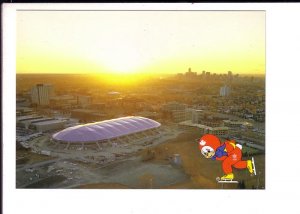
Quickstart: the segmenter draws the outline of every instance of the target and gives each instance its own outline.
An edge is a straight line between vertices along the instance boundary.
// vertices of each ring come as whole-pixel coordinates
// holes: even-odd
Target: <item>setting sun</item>
[[[139,53],[134,50],[134,47],[129,47],[124,45],[120,45],[120,46],[113,49],[115,51],[107,51],[103,53],[102,52],[102,56],[99,56],[99,64],[101,64],[105,69],[111,73],[121,74],[134,73],[140,68],[143,66],[144,61]],[[96,52],[95,55],[97,56]]]

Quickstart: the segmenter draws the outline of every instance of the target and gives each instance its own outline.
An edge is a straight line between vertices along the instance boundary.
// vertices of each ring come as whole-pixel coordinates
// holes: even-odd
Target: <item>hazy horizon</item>
[[[142,75],[140,76],[144,76],[146,75],[136,73],[128,74],[123,74],[105,73],[89,73],[85,72],[77,73],[46,73],[42,72],[38,73],[26,73],[20,72],[22,73],[15,73],[18,75],[103,75],[108,76],[112,75],[119,76],[126,75],[133,76]],[[152,73],[147,73],[147,76],[161,76],[159,75],[171,76],[179,74],[183,74],[189,71],[187,70],[182,72],[176,73],[158,73],[150,74]],[[233,71],[233,75],[239,74],[237,75],[241,76],[265,76],[265,73],[234,73]],[[225,73],[216,73],[216,75],[224,75],[229,73],[227,72],[223,72]],[[198,75],[201,75],[201,72],[192,70],[192,72],[197,72]],[[213,72],[207,71],[205,72],[210,72],[211,75],[215,73]]]

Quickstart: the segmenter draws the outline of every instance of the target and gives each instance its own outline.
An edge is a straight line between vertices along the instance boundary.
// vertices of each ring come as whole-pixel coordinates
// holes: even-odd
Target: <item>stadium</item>
[[[141,145],[149,142],[160,135],[159,128],[161,124],[151,119],[143,117],[135,116],[131,116],[129,117],[125,117],[92,123],[70,127],[56,133],[52,135],[51,147],[56,150],[86,150],[101,151],[105,148],[110,147],[117,147],[118,145],[137,144]]]

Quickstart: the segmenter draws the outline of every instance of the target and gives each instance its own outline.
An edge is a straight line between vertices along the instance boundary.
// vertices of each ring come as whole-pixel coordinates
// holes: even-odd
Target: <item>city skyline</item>
[[[173,74],[185,72],[189,66],[195,71],[200,72],[204,70],[214,73],[225,73],[229,70],[240,74],[265,74],[265,12],[261,11],[92,11],[37,11],[33,12],[23,11],[18,11],[17,16],[17,73],[94,73],[124,76],[156,74]]]

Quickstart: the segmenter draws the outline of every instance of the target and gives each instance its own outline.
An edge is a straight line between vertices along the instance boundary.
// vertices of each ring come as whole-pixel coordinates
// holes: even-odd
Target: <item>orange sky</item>
[[[17,11],[17,73],[109,73],[118,74],[141,73],[179,73],[186,72],[189,66],[194,71],[200,72],[204,70],[219,73],[226,73],[229,69],[235,73],[256,73],[263,74],[265,70],[265,12],[259,11],[118,11]]]

